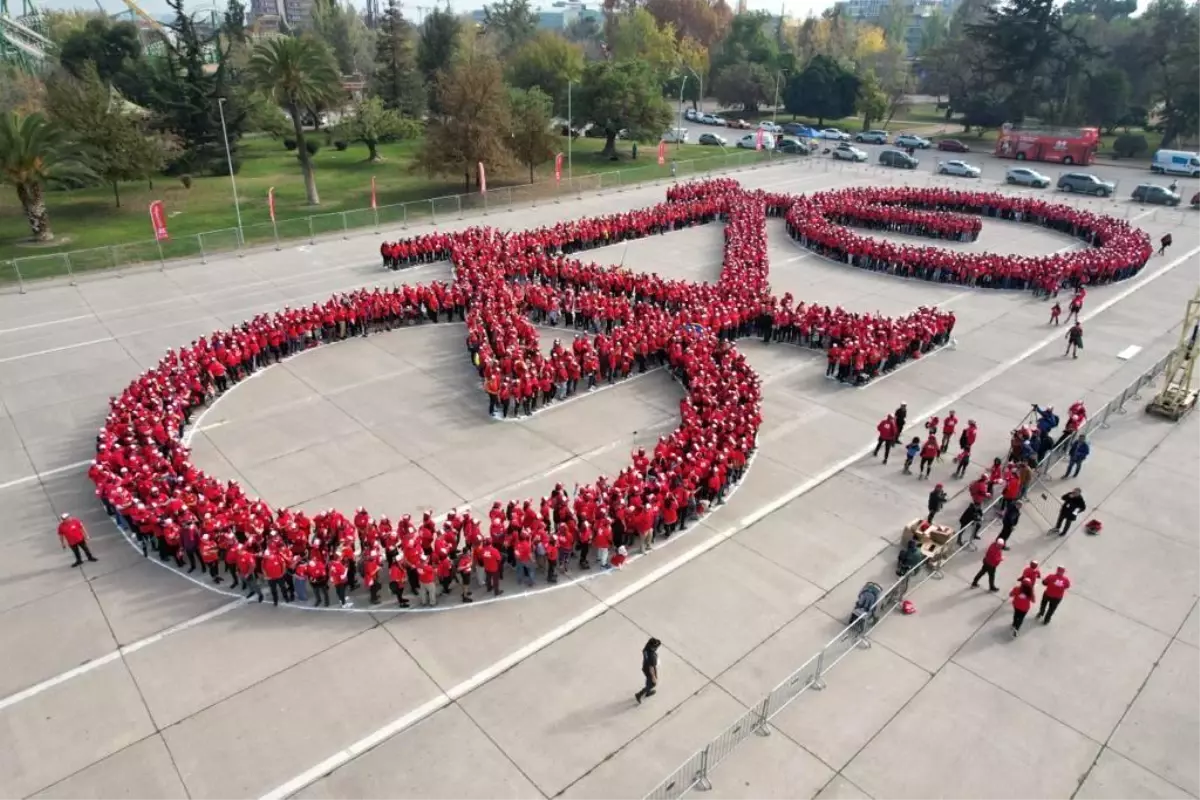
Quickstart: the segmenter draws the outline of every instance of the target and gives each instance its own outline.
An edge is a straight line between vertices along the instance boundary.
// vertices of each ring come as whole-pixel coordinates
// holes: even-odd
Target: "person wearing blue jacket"
[[[1053,412],[1053,407],[1048,407],[1043,409],[1034,403],[1033,409],[1040,416],[1036,424],[1039,430],[1044,434],[1049,434],[1051,430],[1057,427],[1059,423],[1059,417]]]
[[[1066,479],[1073,476],[1078,476],[1083,462],[1090,454],[1090,445],[1084,435],[1079,435],[1071,445],[1068,454],[1068,464],[1066,472],[1062,478]]]

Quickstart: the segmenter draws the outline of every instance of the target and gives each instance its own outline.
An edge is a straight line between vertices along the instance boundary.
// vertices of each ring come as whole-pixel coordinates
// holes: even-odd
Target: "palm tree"
[[[341,90],[341,78],[332,54],[322,42],[307,36],[300,38],[281,37],[265,41],[256,47],[249,62],[249,70],[255,84],[261,89],[271,94],[274,99],[291,117],[309,205],[320,205],[310,154],[307,150],[302,125],[302,114],[307,111],[338,100]]]
[[[15,187],[30,227],[33,241],[50,242],[54,238],[44,197],[45,184],[49,182],[66,182],[91,178],[91,171],[81,159],[78,148],[72,146],[64,130],[36,112],[27,116],[12,112],[0,116],[0,183],[8,183]]]

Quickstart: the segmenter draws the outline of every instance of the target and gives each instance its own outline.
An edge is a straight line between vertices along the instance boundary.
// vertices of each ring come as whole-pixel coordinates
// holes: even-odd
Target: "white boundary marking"
[[[414,710],[385,725],[262,795],[260,800],[283,800],[345,765],[355,758],[414,725],[568,635],[640,591],[726,541],[832,477],[871,452],[874,446],[873,442],[744,517],[738,522],[673,559],[521,648],[502,658]],[[929,408],[913,416],[918,419],[932,415],[993,380],[1061,337],[1055,331],[1017,355],[997,365],[955,392],[938,399]],[[1084,315],[1084,320],[1089,320],[1126,298],[1200,252],[1200,247],[1196,247],[1157,271],[1133,283]]]
[[[40,480],[44,478],[90,465],[93,462],[90,459],[72,463],[48,470],[27,475],[4,483],[0,483],[0,491],[27,483]]]

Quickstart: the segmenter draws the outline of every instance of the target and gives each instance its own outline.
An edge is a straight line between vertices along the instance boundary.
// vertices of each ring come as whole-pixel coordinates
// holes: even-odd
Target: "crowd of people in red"
[[[999,289],[1029,289],[1044,295],[1054,295],[1064,286],[1094,285],[1123,280],[1139,273],[1154,252],[1148,235],[1125,221],[1030,197],[937,188],[894,187],[890,188],[857,188],[817,193],[790,200],[785,216],[789,234],[804,246],[830,258],[865,269],[933,281]],[[844,227],[845,223],[935,238],[954,238],[954,232],[971,219],[978,226],[980,216],[1032,223],[1081,239],[1090,246],[1076,251],[1035,256],[954,251],[938,247],[904,244],[860,235]],[[968,239],[979,227],[961,228]]]
[[[831,350],[831,360],[860,376],[915,355],[950,334],[954,317],[927,308],[898,321],[770,297],[765,217],[783,210],[787,196],[743,191],[733,180],[674,186],[665,205],[511,234],[477,226],[456,234],[430,234],[390,245],[384,256],[400,264],[450,259],[454,281],[352,291],[309,306],[265,314],[172,351],[112,400],[89,474],[106,509],[144,550],[262,598],[265,580],[273,599],[330,605],[330,586],[343,607],[360,583],[377,604],[386,584],[401,607],[413,596],[429,606],[458,586],[464,603],[480,585],[498,596],[506,568],[515,569],[518,583],[555,582],[562,571],[621,565],[633,544],[649,550],[656,536],[669,536],[726,495],[754,454],[761,417],[760,381],[733,343],[740,336],[764,332],[766,341],[794,341]],[[580,382],[614,381],[656,365],[665,366],[685,387],[678,428],[648,451],[638,449],[622,472],[570,490],[560,485],[547,497],[494,504],[484,520],[468,511],[393,520],[361,510],[348,517],[333,509],[315,515],[274,507],[195,467],[182,435],[194,412],[258,369],[308,348],[403,325],[465,320],[466,344],[494,413],[526,413],[576,392]],[[574,252],[719,219],[725,220],[724,268],[717,284],[689,283],[568,258]],[[577,332],[573,340],[542,353],[535,321],[563,323]]]

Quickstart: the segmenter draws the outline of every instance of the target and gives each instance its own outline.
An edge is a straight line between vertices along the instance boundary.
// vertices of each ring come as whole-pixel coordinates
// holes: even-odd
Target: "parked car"
[[[809,127],[800,122],[787,122],[781,126],[783,133],[794,136],[803,136],[809,131]]]
[[[767,120],[763,120],[758,123],[758,129],[774,134],[781,134],[783,131],[782,127],[771,121]]]
[[[688,128],[673,128],[663,133],[661,140],[668,143],[676,143],[681,144],[688,143],[690,134]]]
[[[1028,186],[1041,189],[1050,187],[1051,182],[1050,178],[1030,168],[1024,167],[1014,167],[1006,171],[1005,181],[1007,184]]]
[[[1169,150],[1158,150],[1153,156],[1151,167],[1152,172],[1158,174],[1176,174],[1194,177],[1200,176],[1200,154],[1192,152]]]
[[[1110,197],[1115,190],[1115,184],[1101,179],[1094,174],[1073,172],[1061,174],[1057,183],[1057,189],[1069,193],[1075,192],[1095,195],[1101,197]]]
[[[869,158],[867,153],[847,143],[843,143],[833,150],[833,158],[840,160],[846,160],[856,162],[865,162]]]
[[[743,119],[730,119],[726,121],[727,127],[744,130],[748,130],[752,127],[749,122]]]
[[[963,153],[970,152],[970,147],[966,144],[956,139],[942,139],[937,142],[937,149],[943,151]]]
[[[725,126],[725,120],[717,114],[705,114],[699,119],[703,124],[716,125]]]
[[[723,137],[713,133],[704,133],[699,136],[698,143],[701,145],[726,147],[728,141]]]
[[[839,141],[850,141],[850,135],[836,128],[827,128],[820,131],[819,134],[820,138],[828,140]]]
[[[1172,206],[1178,206],[1182,200],[1180,194],[1167,187],[1153,184],[1140,184],[1132,191],[1132,199],[1143,203]]]
[[[894,140],[894,144],[899,147],[919,149],[929,149],[933,143],[929,140],[914,134],[906,134],[898,135]]]
[[[759,134],[756,132],[745,135],[736,142],[736,148],[756,150]],[[767,150],[773,150],[775,147],[775,137],[764,133],[762,137],[762,149]]]
[[[878,144],[883,145],[888,143],[888,133],[883,130],[869,130],[856,134],[853,141],[861,143]]]
[[[959,160],[950,160],[952,161],[939,162],[937,172],[943,175],[973,178],[979,178],[982,172],[980,168]]]
[[[684,114],[685,119],[692,121],[699,121],[703,113],[698,111],[694,108],[689,107]]]
[[[808,155],[812,152],[810,148],[802,142],[795,139],[783,138],[777,144],[777,150],[782,153],[801,155]]]
[[[900,150],[889,149],[882,151],[879,155],[878,161],[881,165],[899,168],[910,169],[914,169],[919,165],[919,160]]]

